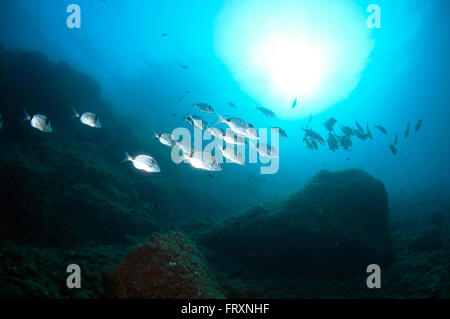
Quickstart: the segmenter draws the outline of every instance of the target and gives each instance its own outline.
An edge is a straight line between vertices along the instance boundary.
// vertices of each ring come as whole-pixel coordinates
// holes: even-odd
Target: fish
[[[306,128],[310,128],[309,127],[312,121],[312,114],[310,114],[306,127]]]
[[[408,123],[404,134],[405,140],[409,135],[410,129],[410,125],[412,124]]]
[[[330,118],[325,122],[323,124],[326,128],[328,131],[332,131],[334,130],[334,126],[337,122],[338,121],[334,118],[332,117]]]
[[[278,127],[273,127],[272,126],[271,131],[273,130],[273,132],[282,138],[286,138],[288,137],[286,133],[282,128]]]
[[[184,69],[188,69],[189,67],[189,66],[182,64],[180,64],[180,67]]]
[[[200,129],[204,130],[208,127],[208,123],[200,117],[196,115],[187,114],[184,116],[184,120],[186,120],[191,126],[196,127]]]
[[[220,128],[214,127],[210,127],[205,130],[208,132],[217,139],[222,139],[224,134],[225,134]]]
[[[264,107],[257,107],[257,111],[258,110],[265,116],[269,118],[276,118],[276,117],[275,113],[268,109]]]
[[[366,127],[367,133],[366,135],[371,139],[373,139],[373,136],[369,128],[369,124],[367,123]]]
[[[351,137],[347,136],[348,135],[344,135],[342,136],[338,136],[338,140],[340,144],[345,150],[349,150],[352,145],[352,142]]]
[[[167,37],[169,35],[167,33],[163,33],[161,34],[163,37]]]
[[[125,153],[126,158],[121,162],[131,161],[134,167],[139,170],[142,170],[149,173],[158,173],[160,172],[160,168],[158,164],[154,158],[148,155],[139,155],[135,157],[131,157],[126,151]]]
[[[100,120],[96,114],[91,112],[80,113],[78,112],[73,108],[73,114],[72,118],[79,118],[81,122],[82,123],[88,126],[95,128],[101,128],[102,126]]]
[[[217,113],[219,119],[216,123],[216,125],[221,123],[225,123],[232,131],[238,135],[246,137],[250,139],[259,139],[259,138],[255,129],[251,124],[240,118],[235,117],[229,118],[226,119],[219,114]]]
[[[236,108],[236,104],[232,102],[228,102],[228,105],[234,108]]]
[[[311,140],[311,144],[313,149],[316,150],[318,150],[318,146],[316,141],[315,140]]]
[[[395,146],[398,142],[398,133],[396,133],[394,141],[394,144]]]
[[[292,105],[292,109],[296,108],[294,107],[297,106],[297,97],[296,97],[293,102]]]
[[[175,139],[173,135],[168,133],[163,133],[159,134],[155,133],[155,137],[159,140],[161,144],[171,147],[174,146],[175,142]]]
[[[341,130],[345,135],[350,137],[355,135],[355,133],[353,129],[347,126],[343,126],[342,125]]]
[[[279,153],[277,149],[269,144],[261,142],[259,142],[255,145],[254,143],[251,143],[251,146],[257,151],[260,156],[271,158],[279,158]]]
[[[305,143],[307,148],[313,150],[314,150],[313,144],[312,143],[310,139],[305,136],[303,139],[303,140]]]
[[[245,161],[241,153],[237,151],[235,153],[235,151],[234,147],[227,147],[222,146],[220,149],[221,151],[223,156],[227,159],[232,162],[240,165],[244,165],[245,163]]]
[[[195,152],[191,155],[186,153],[183,153],[183,159],[187,160],[190,165],[195,168],[203,170],[212,171],[221,171],[222,169],[220,165],[217,161],[214,156],[207,152]]]
[[[325,142],[323,138],[319,134],[314,131],[310,129],[303,129],[304,133],[305,131],[305,136],[311,140],[312,141],[314,141],[320,143],[321,145],[325,145]]]
[[[2,114],[0,114],[0,131],[3,127],[3,123]]]
[[[386,135],[389,133],[387,131],[383,126],[379,125],[375,125],[376,128],[381,132]]]
[[[185,94],[190,94],[190,92],[191,91],[187,90],[186,89]]]
[[[23,120],[24,121],[30,121],[30,125],[34,128],[46,133],[51,133],[52,129],[51,124],[47,116],[41,114],[37,114],[31,117],[27,111],[26,109],[24,110],[25,116]]]
[[[241,136],[236,134],[230,130],[227,130],[227,132],[223,133],[222,137],[223,141],[227,144],[240,145],[244,145],[246,144],[245,137]]]
[[[355,122],[356,126],[359,131],[359,132],[363,133],[364,131],[363,127],[356,121]]]
[[[196,103],[195,105],[201,112],[206,113],[210,113],[208,114],[214,113],[214,109],[211,105],[204,103]]]
[[[395,146],[394,145],[390,145],[390,148],[393,155],[396,155],[397,154],[397,150]]]
[[[354,133],[356,137],[362,140],[366,140],[368,137],[367,135],[362,133],[362,132],[359,131],[359,129],[357,130],[353,130]]]
[[[423,119],[420,119],[415,126],[415,132],[418,132],[422,125],[423,121]]]
[[[337,139],[334,134],[330,131],[329,134],[327,141],[327,143],[329,147],[330,150],[333,151],[337,150],[339,147],[339,143]]]

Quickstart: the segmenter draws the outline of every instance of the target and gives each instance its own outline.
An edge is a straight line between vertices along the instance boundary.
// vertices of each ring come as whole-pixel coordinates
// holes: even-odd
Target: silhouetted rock
[[[306,274],[312,276],[341,276],[363,274],[368,264],[384,264],[389,261],[391,254],[391,246],[388,228],[388,208],[386,191],[382,183],[361,170],[348,170],[336,172],[322,170],[317,174],[300,190],[281,202],[253,208],[249,210],[235,219],[226,220],[222,226],[208,232],[200,238],[199,243],[218,253],[237,258],[242,262],[259,269],[266,267],[273,271]]]

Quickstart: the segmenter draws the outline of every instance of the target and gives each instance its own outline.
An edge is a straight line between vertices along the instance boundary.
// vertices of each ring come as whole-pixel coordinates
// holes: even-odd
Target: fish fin
[[[128,153],[128,152],[125,151],[125,159],[124,159],[120,162],[124,162],[131,161],[133,159]]]
[[[24,109],[24,117],[22,121],[23,122],[31,120],[31,117],[26,109]]]
[[[219,119],[215,124],[215,125],[226,122],[226,119],[218,113],[215,113],[218,115]]]
[[[80,113],[78,113],[76,109],[72,107],[72,119],[78,118],[80,117]]]
[[[153,136],[155,138],[159,138],[160,136],[154,129],[153,132],[154,133]]]

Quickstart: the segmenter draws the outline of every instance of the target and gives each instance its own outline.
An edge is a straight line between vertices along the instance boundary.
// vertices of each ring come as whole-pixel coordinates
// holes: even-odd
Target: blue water
[[[264,1],[258,2],[226,1],[109,1],[75,0],[81,9],[82,29],[70,29],[66,27],[68,1],[43,0],[39,1],[17,0],[0,2],[0,41],[5,47],[41,51],[53,61],[66,61],[74,68],[95,78],[101,85],[104,96],[129,122],[143,138],[150,137],[154,131],[170,131],[185,124],[179,117],[186,112],[198,113],[192,106],[193,102],[203,101],[212,105],[219,113],[242,117],[259,127],[280,126],[288,133],[288,139],[280,140],[280,168],[277,174],[260,176],[261,194],[243,200],[247,205],[277,197],[298,189],[321,168],[336,169],[361,168],[383,181],[391,198],[421,193],[448,194],[450,169],[449,128],[450,111],[449,58],[449,24],[447,14],[450,9],[449,1],[376,1],[381,9],[381,29],[370,29],[365,26],[366,10],[371,1],[345,1],[333,7],[319,1],[315,9],[313,1]],[[277,9],[286,8],[287,20],[299,9],[323,13],[328,19],[319,18],[335,27],[336,37],[331,33],[323,38],[342,41],[334,44],[347,55],[345,64],[354,59],[361,67],[352,75],[356,82],[350,89],[337,79],[346,77],[347,68],[337,70],[332,83],[341,94],[342,98],[328,99],[326,91],[291,109],[293,97],[279,88],[263,86],[271,78],[255,77],[255,68],[246,61],[252,49],[252,37],[244,39],[246,21],[263,17],[258,23],[264,25],[271,12],[283,16]],[[389,132],[388,137],[371,127],[375,139],[363,141],[354,138],[352,150],[332,152],[324,145],[314,152],[304,147],[302,129],[312,113],[312,128],[326,136],[322,123],[331,116],[352,127],[355,120],[365,126],[366,122],[383,125]],[[245,166],[226,165],[220,177],[211,182],[192,179],[192,175],[171,176],[179,181],[226,197],[233,196],[233,185],[240,183],[248,176],[259,176],[259,164],[250,164]],[[268,107],[281,116],[277,119],[264,118],[256,109],[255,104]],[[319,37],[320,25],[316,24],[304,30],[310,38]],[[398,154],[394,155],[388,150],[397,131],[399,135]],[[340,27],[360,35],[363,42],[353,42],[352,36],[346,38]],[[354,21],[345,20],[342,15],[349,6],[357,14]],[[278,28],[276,24],[266,26],[274,33],[287,31],[289,22]],[[408,121],[412,123],[412,131],[407,140],[402,137]],[[425,120],[420,131],[416,133],[413,128],[419,118]],[[214,123],[217,116],[204,115],[208,123]],[[300,28],[296,21],[292,21],[294,33]],[[230,108],[226,102],[236,103],[237,109]],[[324,104],[319,106],[314,103],[324,100]],[[265,38],[260,32],[256,38]]]

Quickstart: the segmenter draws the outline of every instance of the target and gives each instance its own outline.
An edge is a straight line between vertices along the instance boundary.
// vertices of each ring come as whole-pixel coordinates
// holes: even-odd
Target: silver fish
[[[297,106],[297,97],[296,97],[292,104],[292,109],[296,108],[294,107]]]
[[[323,138],[319,134],[314,131],[310,129],[303,129],[304,133],[305,131],[305,136],[311,140],[319,143],[323,145],[325,145],[325,142]]]
[[[345,150],[349,150],[352,145],[352,141],[350,137],[346,135],[342,135],[344,136],[338,136],[338,139],[340,144]]]
[[[355,134],[354,130],[351,128],[347,126],[342,126],[341,129],[344,134],[350,137],[350,136],[354,136]]]
[[[237,151],[235,153],[235,151],[234,147],[225,147],[227,146],[219,148],[221,151],[223,156],[232,162],[240,165],[244,165],[245,163],[244,159],[241,153]]]
[[[131,161],[134,167],[139,170],[142,170],[149,173],[156,173],[160,172],[160,168],[158,164],[154,158],[150,156],[146,155],[139,155],[135,157],[131,157],[126,151],[125,154],[126,158],[122,161],[124,162],[127,161]]]
[[[251,144],[252,147],[257,151],[260,156],[271,158],[277,158],[279,157],[279,153],[277,149],[269,144],[258,142],[256,145],[252,143]]]
[[[226,119],[219,114],[218,115],[219,119],[216,124],[224,123],[228,125],[228,126],[232,131],[238,135],[242,136],[247,137],[250,139],[259,139],[259,138],[255,129],[251,124],[246,122],[245,120],[238,118],[235,117]]]
[[[196,103],[195,105],[201,112],[206,113],[214,113],[214,109],[211,105],[204,103]]]
[[[210,127],[205,130],[208,132],[217,139],[222,139],[224,134],[224,133],[220,128],[214,127]]]
[[[278,127],[272,127],[271,130],[273,130],[275,133],[276,134],[282,138],[286,138],[288,137],[286,133],[282,128]]]
[[[423,121],[423,119],[420,119],[415,126],[415,132],[419,131],[420,127],[421,128]]]
[[[240,145],[244,145],[246,144],[245,137],[236,134],[231,130],[227,130],[222,136],[223,141],[227,144]]]
[[[334,118],[332,117],[328,119],[324,124],[324,125],[328,131],[332,131],[334,128],[334,126],[337,122],[338,121]]]
[[[410,129],[410,125],[412,124],[408,123],[406,128],[405,133],[404,135],[405,139],[409,136]]]
[[[73,109],[73,118],[80,118],[81,123],[94,128],[101,128],[101,124],[100,120],[97,115],[91,112],[86,112],[82,114]]]
[[[155,133],[155,137],[159,140],[161,144],[171,147],[174,146],[175,142],[175,139],[173,135],[168,133],[163,133],[159,134]]]
[[[397,154],[397,150],[395,146],[394,145],[390,145],[390,148],[393,155],[396,155]]]
[[[51,133],[52,129],[51,124],[47,116],[41,114],[37,114],[31,117],[27,111],[26,109],[25,112],[25,116],[24,121],[30,121],[30,125],[34,128],[46,133]]]
[[[339,147],[339,143],[335,136],[330,131],[329,134],[327,141],[328,145],[330,150],[333,151],[337,150]]]
[[[257,107],[258,110],[265,116],[270,118],[274,118],[276,117],[275,113],[268,109],[264,107]]]
[[[187,160],[190,165],[195,168],[203,170],[212,171],[221,171],[222,169],[220,165],[217,161],[214,156],[207,152],[193,152],[193,154],[192,155],[185,153],[183,155],[183,159]]]
[[[369,128],[369,124],[367,123],[366,127],[367,133],[366,135],[371,139],[373,139],[373,136]]]
[[[387,135],[388,133],[387,131],[383,126],[379,125],[375,125],[376,128],[384,134]]]
[[[360,133],[363,133],[364,131],[362,126],[356,121],[355,122],[356,126]]]
[[[184,116],[184,120],[185,120],[191,125],[194,127],[201,128],[199,129],[205,130],[208,126],[207,122],[200,117],[196,115],[187,114]]]

